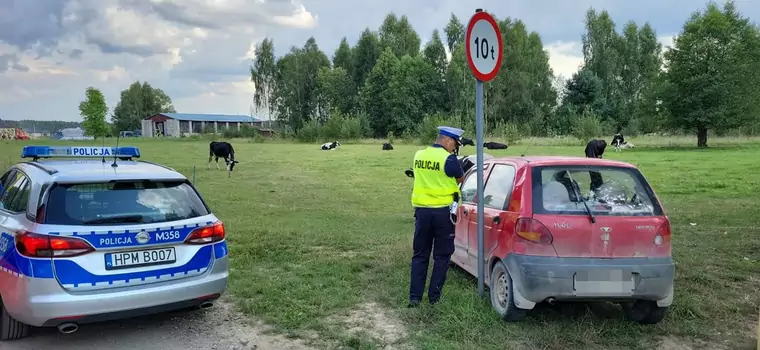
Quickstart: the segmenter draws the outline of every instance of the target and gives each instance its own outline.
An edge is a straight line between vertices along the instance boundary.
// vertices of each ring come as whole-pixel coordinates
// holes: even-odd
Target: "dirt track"
[[[283,349],[288,350],[309,349],[299,342],[282,337],[262,334],[265,329],[248,324],[243,316],[237,312],[228,302],[218,301],[211,309],[197,311],[169,313],[119,321],[84,325],[75,333],[67,335],[61,334],[54,328],[34,329],[29,338],[8,342],[0,342],[0,350],[68,350],[108,349],[113,350],[204,350],[209,349],[264,350]]]

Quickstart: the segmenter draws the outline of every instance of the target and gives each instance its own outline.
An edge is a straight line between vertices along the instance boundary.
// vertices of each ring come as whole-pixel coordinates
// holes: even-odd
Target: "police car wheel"
[[[29,332],[30,327],[16,320],[7,312],[6,308],[2,304],[0,312],[0,340],[13,340],[23,338],[27,336]]]
[[[516,322],[523,319],[527,311],[522,309],[517,308],[514,302],[514,296],[512,292],[513,286],[513,281],[503,262],[499,261],[494,266],[491,273],[490,286],[490,297],[492,306],[502,320],[510,322]]]

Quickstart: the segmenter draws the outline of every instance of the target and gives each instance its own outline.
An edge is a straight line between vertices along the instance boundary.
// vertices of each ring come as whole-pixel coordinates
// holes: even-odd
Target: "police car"
[[[2,303],[0,318],[0,340],[11,340],[27,336],[30,326],[55,327],[63,333],[74,333],[81,324],[187,308],[208,307],[227,289],[228,261],[224,225],[212,213],[192,184],[181,174],[171,168],[149,162],[133,160],[141,155],[136,147],[73,147],[25,146],[21,156],[29,160],[12,166],[0,179],[0,295]]]

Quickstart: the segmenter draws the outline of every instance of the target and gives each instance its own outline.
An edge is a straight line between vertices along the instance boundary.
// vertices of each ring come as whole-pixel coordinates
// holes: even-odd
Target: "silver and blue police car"
[[[228,261],[224,226],[212,212],[186,177],[171,168],[154,163],[133,160],[141,155],[136,147],[74,147],[26,146],[21,153],[26,160],[13,166],[0,177],[0,340],[11,340],[27,336],[30,326],[57,327],[63,333],[72,333],[82,324],[187,308],[208,307],[227,289]]]

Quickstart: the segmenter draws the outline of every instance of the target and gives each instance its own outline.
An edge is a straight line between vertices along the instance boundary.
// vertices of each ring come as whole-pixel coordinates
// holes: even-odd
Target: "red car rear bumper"
[[[532,308],[533,304],[548,300],[567,301],[603,300],[614,301],[639,300],[649,300],[658,302],[658,306],[665,307],[672,304],[675,269],[672,257],[654,258],[563,258],[510,254],[503,260],[513,280],[516,296],[524,302],[515,301],[519,308]]]

